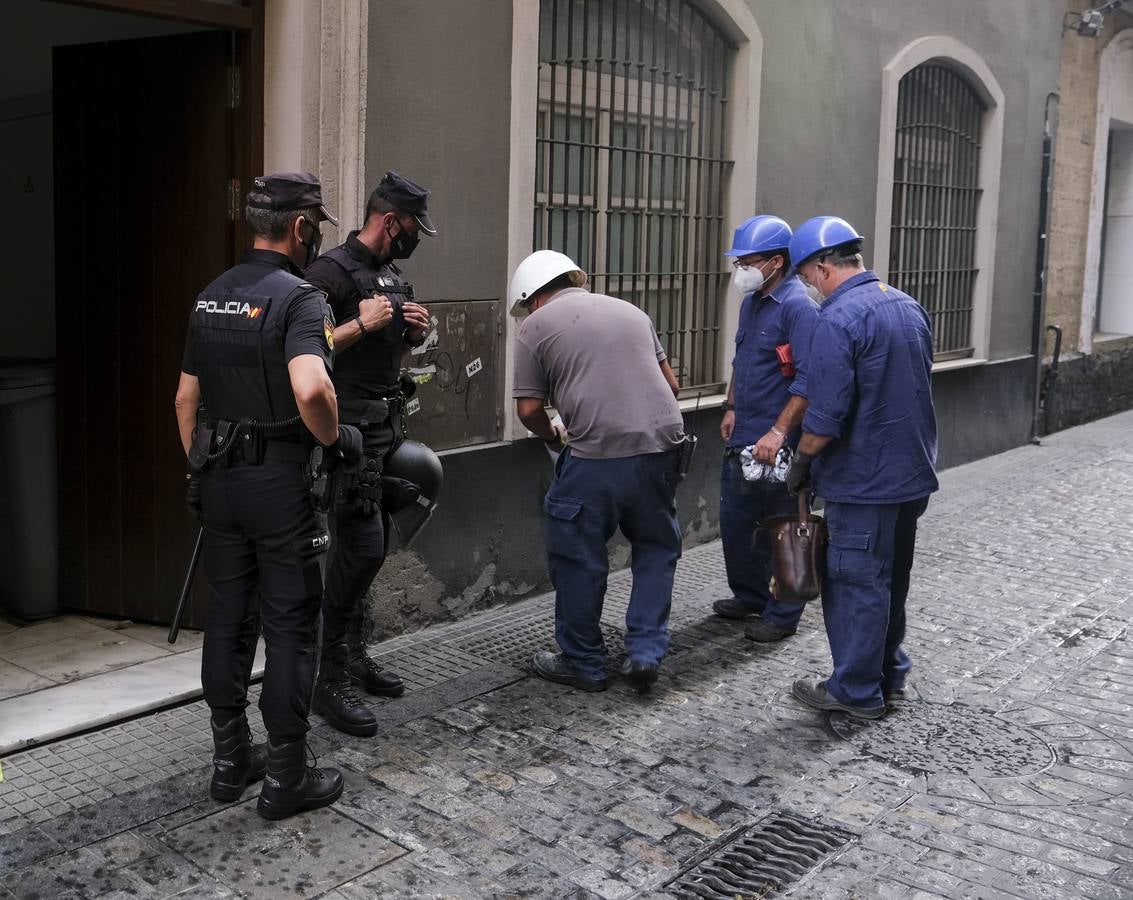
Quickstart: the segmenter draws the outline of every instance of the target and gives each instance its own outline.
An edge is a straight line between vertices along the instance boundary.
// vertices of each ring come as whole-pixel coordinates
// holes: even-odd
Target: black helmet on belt
[[[438,497],[443,483],[443,469],[439,457],[426,445],[414,440],[403,440],[385,462],[382,478],[383,507],[390,516],[403,547],[408,547],[436,510]]]

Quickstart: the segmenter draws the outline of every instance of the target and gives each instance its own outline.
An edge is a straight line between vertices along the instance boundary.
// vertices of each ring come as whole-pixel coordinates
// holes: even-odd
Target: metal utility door
[[[56,172],[56,272],[60,518],[60,600],[65,606],[163,623],[171,619],[197,527],[184,503],[185,462],[177,432],[173,405],[191,300],[201,287],[231,264],[236,240],[228,206],[239,132],[233,108],[233,33],[209,31],[178,36],[62,47],[54,50],[54,149]],[[191,621],[203,624],[205,599],[199,577]]]
[[[499,300],[433,302],[428,306],[433,322],[433,328],[426,342],[404,358],[403,364],[419,386],[407,409],[406,427],[410,436],[437,450],[476,445],[498,440],[502,426],[499,387],[502,376],[502,355],[500,351],[501,312]]]

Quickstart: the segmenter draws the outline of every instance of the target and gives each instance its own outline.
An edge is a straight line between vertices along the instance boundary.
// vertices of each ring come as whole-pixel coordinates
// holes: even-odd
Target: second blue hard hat
[[[778,217],[770,215],[757,215],[746,220],[734,231],[733,246],[725,252],[725,256],[740,257],[756,253],[766,253],[787,248],[792,238],[792,231],[787,222]]]
[[[791,262],[796,269],[818,254],[851,242],[863,240],[862,236],[844,219],[834,216],[819,216],[810,219],[801,224],[794,233],[789,245]]]

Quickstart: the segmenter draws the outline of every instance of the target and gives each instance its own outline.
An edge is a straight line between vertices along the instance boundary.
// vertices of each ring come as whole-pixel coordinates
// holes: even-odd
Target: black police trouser
[[[389,520],[384,510],[380,515],[363,516],[348,502],[337,507],[329,519],[331,543],[323,602],[323,647],[329,648],[351,637],[360,641],[364,612],[364,597],[382,565],[388,548]],[[393,448],[400,434],[400,422],[397,416],[391,416],[378,425],[360,425],[365,453],[379,453],[384,460]]]
[[[260,464],[206,470],[202,482],[204,537],[203,560],[211,594],[203,650],[202,678],[205,700],[220,720],[244,711],[257,637],[257,620],[261,618],[266,647],[266,666],[259,706],[271,741],[278,743],[301,739],[309,729],[308,714],[316,666],[316,631],[322,585],[319,554],[312,549],[312,538],[323,532],[311,507],[307,483],[299,464]]]

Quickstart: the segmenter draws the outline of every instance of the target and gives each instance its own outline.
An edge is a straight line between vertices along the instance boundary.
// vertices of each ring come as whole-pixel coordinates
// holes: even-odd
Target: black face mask
[[[389,251],[390,259],[405,259],[410,257],[419,243],[420,239],[417,235],[410,234],[399,222],[399,233],[395,236],[391,236]],[[389,230],[387,225],[387,235]]]
[[[300,242],[306,249],[306,256],[302,268],[305,269],[315,261],[319,255],[322,239],[321,229],[317,226],[313,226],[314,230],[313,236],[310,241],[303,241],[300,237]]]

